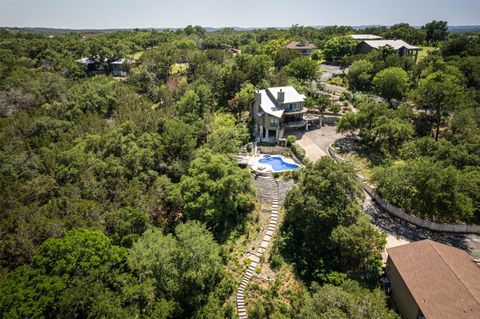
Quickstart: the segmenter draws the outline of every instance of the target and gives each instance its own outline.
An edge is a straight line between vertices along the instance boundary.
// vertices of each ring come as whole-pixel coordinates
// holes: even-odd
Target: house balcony
[[[287,110],[284,111],[284,115],[286,116],[300,114],[304,114],[308,112],[308,109],[304,107],[300,110],[291,111]]]
[[[302,127],[306,125],[306,121],[302,119],[303,120],[294,121],[290,121],[282,123],[282,126],[286,128],[295,128]]]

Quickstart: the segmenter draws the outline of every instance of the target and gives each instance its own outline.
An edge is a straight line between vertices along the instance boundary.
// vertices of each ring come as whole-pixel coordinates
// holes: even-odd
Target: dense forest
[[[0,29],[0,315],[5,318],[237,318],[233,296],[243,269],[238,260],[255,232],[260,211],[250,173],[236,164],[235,154],[252,139],[248,110],[256,89],[290,84],[307,96],[308,106],[322,110],[335,107],[322,95],[317,80],[321,74],[320,63],[334,63],[349,71],[333,80],[349,89],[344,95],[359,110],[342,116],[337,130],[359,135],[356,153],[368,159],[380,193],[391,202],[424,217],[449,221],[480,222],[480,36],[474,33],[448,34],[446,22],[434,21],[418,29],[405,24],[361,30],[431,48],[418,63],[387,48],[356,56],[352,27],[334,26],[320,29],[295,25],[287,30],[272,29],[240,31],[226,28],[211,33],[196,25],[173,31],[140,30],[85,34],[69,33],[48,36]],[[268,261],[278,272],[277,280],[267,289],[256,287],[257,302],[249,305],[250,318],[396,318],[378,284],[385,239],[371,224],[359,205],[364,197],[355,177],[355,167],[325,158],[306,165],[284,203],[284,220]],[[88,57],[108,72],[111,62],[123,58],[129,61],[127,78],[88,72],[78,59]],[[283,47],[292,40],[313,42],[320,49],[309,59]],[[228,51],[230,47],[241,49],[241,55]],[[292,281],[282,281],[285,273],[292,275]]]

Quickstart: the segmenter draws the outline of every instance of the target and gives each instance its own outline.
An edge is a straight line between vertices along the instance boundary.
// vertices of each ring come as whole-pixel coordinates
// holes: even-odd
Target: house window
[[[270,117],[270,127],[278,127],[279,123],[279,119],[274,117]]]
[[[300,105],[296,103],[293,103],[289,104],[289,111],[296,111],[300,109],[299,106]]]

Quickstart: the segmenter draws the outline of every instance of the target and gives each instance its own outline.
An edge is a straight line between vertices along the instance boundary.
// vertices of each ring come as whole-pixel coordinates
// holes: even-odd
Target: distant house
[[[400,56],[414,56],[416,62],[418,57],[418,53],[420,49],[419,47],[413,46],[409,44],[402,40],[362,40],[357,46],[356,50],[357,54],[366,54],[376,49],[384,47],[389,46],[396,50]]]
[[[102,74],[107,72],[102,64],[90,58],[82,58],[75,61],[80,64],[81,64],[85,67],[85,71],[88,75],[95,74]],[[127,76],[127,65],[133,63],[133,61],[121,58],[111,62],[108,64],[110,71],[110,73],[114,76],[124,77]]]
[[[379,40],[383,38],[380,36],[369,34],[353,34],[349,36],[355,40],[359,41],[370,40]]]
[[[101,64],[94,60],[89,58],[82,58],[75,61],[80,64],[85,67],[84,68],[85,72],[90,75],[90,74],[97,73],[103,73],[105,72],[104,68]]]
[[[254,118],[255,124],[255,136],[260,141],[278,142],[284,135],[284,131],[290,129],[296,129],[304,127],[306,123],[304,119],[304,115],[307,111],[304,107],[305,95],[299,93],[291,86],[285,86],[283,87],[274,87],[257,91],[255,95],[255,99],[252,105],[251,113]]]
[[[114,76],[122,77],[126,77],[127,75],[127,65],[133,61],[128,60],[124,58],[122,58],[115,61],[110,62],[111,74]]]
[[[234,55],[240,54],[241,52],[241,50],[236,48],[231,47],[231,48],[228,49],[228,51]]]
[[[387,249],[388,256],[386,270],[390,287],[388,288],[393,302],[403,319],[476,319],[480,318],[480,266],[463,250],[429,240],[423,240],[409,244]]]
[[[315,52],[316,48],[317,47],[313,44],[308,42],[299,42],[293,41],[286,45],[285,48],[289,49],[294,50],[303,56],[310,56]]]

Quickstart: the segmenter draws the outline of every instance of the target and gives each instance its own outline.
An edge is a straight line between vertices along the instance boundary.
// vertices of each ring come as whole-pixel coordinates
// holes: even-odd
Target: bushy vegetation
[[[75,33],[46,35],[0,30],[0,317],[18,318],[235,318],[233,296],[240,277],[238,245],[243,253],[256,206],[251,176],[236,165],[234,154],[250,140],[249,109],[256,89],[289,84],[308,97],[307,106],[321,112],[334,107],[318,86],[320,59],[350,67],[350,73],[341,79],[353,90],[381,94],[389,104],[362,95],[344,97],[354,102],[359,113],[347,113],[339,123],[340,131],[359,134],[364,148],[381,155],[383,165],[376,174],[380,193],[393,203],[432,219],[478,221],[479,155],[479,35],[445,35],[443,22],[434,21],[419,30],[404,24],[362,31],[440,47],[417,64],[386,47],[361,57],[354,55],[355,43],[348,35],[355,32],[351,27],[336,26],[319,29],[295,25],[287,30],[268,29],[239,32],[228,28],[212,33],[199,26],[164,32],[140,30],[93,34],[85,38]],[[385,296],[375,288],[384,239],[370,224],[359,208],[362,194],[351,166],[323,159],[300,173],[289,174],[300,181],[287,196],[285,222],[271,262],[282,272],[288,263],[297,273],[296,290],[265,289],[258,301],[249,305],[250,317],[311,317],[395,317],[386,307]],[[313,42],[320,50],[311,58],[304,58],[284,47],[292,40]],[[110,63],[120,58],[137,59],[127,65],[128,77],[121,79],[110,76]],[[86,72],[86,68],[77,60],[87,56],[106,72]],[[302,161],[304,151],[289,137],[289,148]],[[232,55],[224,46],[240,48],[243,53]]]
[[[434,21],[424,26],[426,41],[440,46],[440,51],[431,51],[429,55],[415,65],[393,54],[389,49],[377,50],[352,63],[347,77],[352,90],[377,93],[390,103],[385,103],[376,98],[356,94],[354,102],[359,112],[345,115],[338,123],[338,131],[359,135],[357,152],[368,159],[373,169],[373,178],[378,186],[378,191],[384,198],[408,212],[434,221],[480,223],[479,199],[477,195],[479,164],[477,160],[480,140],[479,93],[478,79],[480,75],[478,68],[478,34],[458,34],[449,36],[444,22]]]

